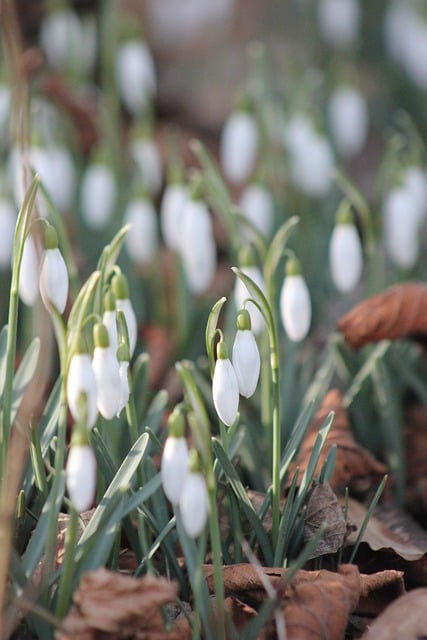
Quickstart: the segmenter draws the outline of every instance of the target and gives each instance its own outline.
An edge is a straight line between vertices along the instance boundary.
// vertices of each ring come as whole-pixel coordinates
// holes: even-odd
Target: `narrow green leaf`
[[[391,341],[384,340],[379,343],[371,352],[369,356],[359,371],[354,377],[352,383],[346,392],[343,398],[342,404],[344,408],[348,408],[366,380],[371,376],[375,368],[377,361],[383,358],[390,348],[391,344]]]
[[[252,300],[260,310],[266,322],[270,335],[274,335],[275,331],[274,321],[272,311],[269,303],[265,295],[257,284],[240,269],[236,267],[232,267],[232,271],[240,278],[247,288]]]
[[[6,368],[7,360],[6,356],[7,350],[7,338],[8,328],[6,324],[1,330],[0,335],[0,398],[2,397],[4,389],[5,384]]]
[[[189,417],[189,423],[199,451],[207,462],[210,458],[210,422],[205,407],[194,379],[193,371],[195,366],[189,361],[176,362],[176,367],[183,387],[186,400],[194,415],[194,420],[190,412]]]
[[[353,562],[356,555],[361,542],[362,542],[364,533],[369,521],[373,514],[381,496],[384,490],[388,479],[388,475],[385,475],[378,488],[370,504],[358,533],[351,556],[350,555],[349,563]]]
[[[101,275],[101,271],[94,271],[85,282],[80,291],[74,303],[70,313],[67,326],[69,335],[68,344],[70,346],[82,328],[83,323],[87,315],[89,306],[93,300],[94,292]]]
[[[214,342],[215,336],[217,329],[218,321],[221,310],[223,306],[226,301],[226,297],[221,297],[215,304],[212,308],[207,320],[205,337],[206,345],[206,349],[208,356],[210,370],[211,376],[213,375],[215,363]]]
[[[12,423],[15,417],[23,396],[34,375],[38,362],[40,350],[40,338],[35,338],[31,343],[26,351],[20,364],[14,376],[13,382],[12,401]]]
[[[151,430],[155,433],[157,432],[161,424],[163,416],[167,406],[168,400],[168,392],[162,388],[155,396],[152,401],[148,408],[146,417],[144,419],[144,426],[150,427]]]

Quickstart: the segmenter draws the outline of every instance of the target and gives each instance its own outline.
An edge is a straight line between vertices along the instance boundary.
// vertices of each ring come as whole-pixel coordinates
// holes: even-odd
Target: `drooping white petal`
[[[302,275],[291,275],[286,276],[281,290],[280,301],[280,310],[282,322],[288,337],[293,341],[298,342],[302,340],[307,336],[311,322],[311,304],[309,292],[305,281]]]
[[[116,416],[120,404],[121,394],[121,382],[119,370],[119,363],[115,354],[110,347],[95,347],[93,355],[92,366],[96,380],[97,392],[97,407],[100,414],[105,418],[109,420]]]
[[[81,192],[81,205],[83,218],[88,227],[93,230],[102,230],[109,224],[114,214],[117,194],[117,188],[115,178],[112,169],[106,165],[95,163],[88,166],[82,179]]]
[[[332,150],[328,141],[325,137],[317,133],[313,133],[310,138],[306,139],[305,145],[291,153],[291,172],[292,178],[296,186],[309,196],[315,198],[321,198],[327,195],[332,183],[334,160]]]
[[[129,255],[133,262],[138,265],[144,266],[152,262],[158,251],[158,230],[156,213],[152,201],[145,198],[138,198],[129,202],[126,208],[124,216],[124,223],[132,225],[125,237],[125,245]]]
[[[251,297],[245,284],[237,277],[235,282],[234,293],[234,299],[237,310],[245,306],[249,313],[251,320],[251,327],[254,334],[257,335],[265,328],[265,321],[259,309],[251,302],[244,304],[247,299]],[[241,267],[241,270],[256,283],[263,293],[265,292],[265,285],[263,277],[260,270],[256,265]]]
[[[360,12],[359,0],[319,0],[318,7],[319,28],[324,39],[329,45],[339,48],[344,48],[350,45],[356,40],[358,33],[360,21]]]
[[[117,417],[119,417],[122,411],[128,403],[130,395],[129,379],[128,375],[129,363],[128,361],[120,361],[119,364],[120,388],[120,394],[119,405],[117,411]]]
[[[345,157],[351,157],[359,153],[363,147],[367,138],[368,128],[368,109],[366,101],[363,95],[355,88],[349,85],[343,85],[336,88],[330,97],[328,108],[329,121],[333,138],[339,153]]]
[[[96,381],[92,366],[91,357],[86,353],[76,353],[71,358],[67,376],[67,400],[70,411],[76,422],[83,420],[80,414],[81,407],[80,403],[82,394],[85,394],[87,406],[87,428],[93,428],[98,414],[97,403],[97,392]]]
[[[417,207],[417,211],[419,219],[419,223],[422,224],[427,215],[427,172],[422,167],[414,165],[407,167],[403,174],[403,187],[413,194]]]
[[[383,214],[386,250],[390,258],[395,265],[404,269],[409,269],[413,268],[418,258],[419,250],[419,215],[417,205],[413,193],[403,187],[401,188],[397,187],[389,193],[384,203]]]
[[[214,406],[220,418],[227,426],[231,426],[234,422],[237,416],[239,400],[239,387],[237,377],[231,362],[228,358],[219,358],[216,360],[212,384],[212,391]]]
[[[244,215],[255,227],[262,234],[267,238],[271,235],[274,217],[274,202],[270,191],[263,185],[256,183],[252,183],[245,188],[242,193],[240,199],[240,206]],[[251,233],[243,225],[242,230],[243,234],[246,238],[251,237]]]
[[[7,198],[0,198],[0,236],[1,240],[0,245],[0,269],[5,269],[10,268],[11,261],[13,250],[13,242],[17,213],[15,208]]]
[[[72,445],[69,452],[66,467],[66,485],[70,499],[74,507],[79,513],[89,510],[92,505],[95,496],[96,482],[96,459],[90,445]]]
[[[124,42],[118,48],[115,63],[116,80],[119,93],[124,104],[131,114],[135,116],[140,115],[149,105],[156,92],[157,86],[155,66],[152,55],[145,42],[134,39]]]
[[[259,138],[258,130],[256,122],[252,115],[243,111],[234,111],[225,122],[221,135],[220,144],[220,162],[226,178],[233,184],[241,184],[249,179],[254,169],[257,158]]]
[[[19,290],[19,295],[22,301],[28,306],[34,306],[38,297],[39,287],[39,266],[36,248],[34,241],[30,234],[25,240],[21,265],[20,271]]]
[[[42,20],[40,34],[41,44],[50,65],[56,69],[64,68],[71,59],[78,57],[80,49],[83,43],[83,36],[80,22],[76,13],[69,9],[64,8],[53,11]]]
[[[137,329],[138,331],[136,315],[130,299],[126,298],[122,299],[117,298],[116,305],[117,311],[122,311],[125,317],[129,340],[129,348],[131,357],[136,347],[137,337]]]
[[[258,347],[252,331],[248,330],[237,330],[232,351],[232,363],[238,382],[240,394],[248,398],[252,396],[255,391],[258,381],[260,370],[260,356]]]
[[[188,197],[188,192],[186,186],[182,184],[170,184],[165,189],[161,204],[160,217],[162,236],[167,247],[173,251],[178,251],[180,243],[181,227],[183,220],[183,210]]]
[[[113,353],[117,353],[118,343],[117,320],[117,313],[115,309],[114,310],[106,309],[103,314],[102,318],[102,322],[105,326],[107,328],[109,339],[110,348],[112,349]]]
[[[363,257],[361,243],[356,227],[352,224],[337,224],[334,228],[331,238],[329,249],[330,263],[331,273],[334,283],[338,290],[344,293],[351,291],[356,286],[360,279],[363,267]]]
[[[196,295],[203,294],[209,288],[215,275],[217,263],[217,255],[210,215],[206,205],[201,201],[188,200],[184,207],[183,214],[182,236],[180,243],[180,251],[183,262],[184,270],[189,290]]]
[[[40,274],[40,292],[43,301],[48,311],[52,304],[61,315],[64,312],[68,296],[69,281],[67,268],[62,254],[58,248],[54,249],[49,249],[45,251],[43,256]]]
[[[207,520],[209,512],[209,502],[205,479],[202,473],[189,471],[184,481],[180,496],[179,503],[183,526],[186,532],[190,537],[195,538],[199,536],[204,530]]]
[[[166,439],[164,447],[161,464],[161,470],[162,484],[165,495],[170,501],[174,505],[178,504],[181,496],[183,485],[188,473],[188,463],[189,453],[187,443],[185,437],[174,437],[170,436]]]

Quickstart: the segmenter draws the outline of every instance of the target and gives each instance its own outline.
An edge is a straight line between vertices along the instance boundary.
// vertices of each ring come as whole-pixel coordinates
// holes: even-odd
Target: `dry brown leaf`
[[[315,486],[312,491],[308,501],[304,524],[303,534],[305,543],[310,542],[316,535],[322,526],[326,524],[326,529],[322,537],[318,542],[309,559],[318,557],[325,554],[334,553],[343,545],[347,530],[346,523],[342,509],[335,494],[328,483],[323,483]]]
[[[427,588],[419,588],[403,595],[387,607],[384,611],[370,626],[367,632],[362,636],[361,640],[419,640],[426,637],[427,623]]]
[[[165,628],[161,607],[177,599],[177,585],[164,579],[148,576],[138,579],[102,568],[85,574],[73,596],[74,606],[63,621],[62,628],[57,636],[58,640],[97,640],[101,637],[106,640],[117,640],[131,638],[135,640],[185,640],[191,636],[189,626],[186,620],[180,621],[179,625],[173,625],[169,632]]]
[[[300,478],[307,467],[320,427],[331,411],[335,412],[334,419],[322,451],[316,471],[318,474],[333,444],[337,445],[336,461],[330,484],[333,490],[339,492],[348,486],[350,493],[359,495],[368,492],[372,486],[377,486],[380,480],[387,472],[387,468],[373,457],[371,453],[357,444],[352,434],[346,411],[342,405],[342,393],[337,389],[332,389],[328,393],[314,419],[307,431],[296,460],[290,465],[288,477],[290,481],[297,467],[300,471]]]
[[[349,312],[338,321],[338,329],[342,332],[347,343],[352,347],[357,349],[367,344],[385,339],[393,340],[410,336],[425,336],[427,332],[427,286],[419,283],[404,283],[389,288],[382,292],[359,303]]]

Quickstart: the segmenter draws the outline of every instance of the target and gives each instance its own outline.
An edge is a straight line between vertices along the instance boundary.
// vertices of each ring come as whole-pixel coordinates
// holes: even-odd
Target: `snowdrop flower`
[[[83,338],[80,336],[77,341],[74,353],[71,357],[67,375],[67,380],[66,389],[68,406],[73,417],[76,422],[84,422],[89,429],[93,428],[98,414],[97,403],[97,392],[96,381],[92,366],[92,361],[88,353]]]
[[[28,306],[34,306],[37,300],[39,289],[39,262],[35,242],[32,236],[28,235],[25,241],[20,269],[19,288],[19,295],[22,301]]]
[[[182,258],[185,275],[188,287],[191,293],[198,295],[205,293],[212,283],[216,271],[217,261],[216,248],[210,214],[206,204],[199,198],[197,193],[193,193],[193,195],[185,204],[183,211],[182,232],[180,246],[180,253]]]
[[[403,173],[402,179],[404,188],[411,192],[414,198],[419,219],[419,223],[422,224],[427,216],[427,173],[421,166],[413,165],[406,168]]]
[[[200,470],[200,464],[198,455],[196,451],[192,450],[189,455],[189,459],[188,472],[183,484],[179,500],[179,505],[183,526],[187,534],[192,538],[198,537],[203,531],[206,525],[209,513],[209,501],[205,478],[203,474]]]
[[[233,295],[235,304],[237,309],[244,307],[247,309],[250,315],[252,330],[255,335],[259,335],[265,327],[265,322],[261,312],[253,302],[247,301],[251,296],[246,286],[241,279],[237,277],[235,283]],[[252,250],[245,247],[239,258],[240,268],[243,273],[247,276],[265,293],[265,283],[261,272],[258,266],[254,264],[254,258]]]
[[[237,330],[232,349],[232,364],[237,378],[240,394],[247,398],[251,397],[254,393],[257,385],[260,371],[260,355],[256,341],[251,329],[250,313],[245,309],[239,311],[237,318]]]
[[[129,363],[130,357],[129,350],[123,342],[117,350],[117,357],[119,364],[120,388],[120,394],[119,405],[117,411],[117,417],[119,417],[122,411],[128,403],[130,395],[129,374]]]
[[[299,263],[296,259],[291,259],[287,261],[286,269],[286,273],[280,296],[280,312],[283,325],[288,336],[292,341],[297,342],[301,341],[307,336],[311,322],[311,304],[309,292],[305,281],[301,273],[301,269]]]
[[[131,142],[131,155],[134,161],[137,173],[138,184],[142,184],[146,189],[150,195],[155,196],[160,192],[163,180],[163,168],[160,153],[154,139],[147,136],[145,132],[142,136],[137,134]]]
[[[366,141],[368,130],[368,109],[366,101],[362,93],[355,88],[349,85],[341,85],[335,89],[329,99],[328,110],[329,119],[332,135],[339,153],[345,157],[352,157],[359,153],[363,147]]]
[[[241,195],[239,204],[243,214],[265,238],[269,238],[271,234],[274,220],[274,203],[273,198],[269,190],[262,184],[257,182],[253,182],[244,188]],[[242,232],[245,238],[251,238],[251,232],[246,227],[242,225]]]
[[[96,459],[93,451],[87,442],[77,434],[77,438],[73,436],[65,470],[66,476],[66,484],[69,497],[76,511],[80,513],[89,510],[92,505],[95,496],[96,484]]]
[[[217,346],[217,359],[215,365],[212,383],[212,388],[213,402],[218,415],[225,425],[230,426],[235,422],[238,413],[239,395],[239,385],[235,371],[231,362],[228,357],[228,350],[224,341],[222,339]]]
[[[11,89],[9,85],[4,82],[0,82],[0,137],[0,147],[6,146],[9,140],[8,134],[9,128],[8,124],[10,115],[11,93]]]
[[[97,323],[94,327],[94,342],[95,346],[93,354],[92,366],[96,381],[97,391],[97,407],[99,412],[105,419],[110,420],[117,414],[120,402],[121,392],[121,382],[119,370],[119,364],[116,353],[112,350],[110,346],[107,328],[101,323]]]
[[[138,197],[130,201],[127,205],[124,216],[124,223],[130,224],[131,228],[125,237],[125,245],[128,253],[133,262],[139,266],[145,266],[153,261],[158,251],[158,235],[157,218],[153,203],[148,197]]]
[[[117,314],[116,307],[116,299],[114,294],[110,289],[104,297],[104,310],[102,318],[102,322],[107,329],[109,337],[110,346],[114,353],[116,353],[118,348]]]
[[[45,307],[50,310],[52,305],[60,315],[64,312],[68,298],[69,282],[67,267],[64,259],[58,247],[58,238],[55,230],[49,223],[45,230],[45,250],[42,259],[40,274],[40,293]]]
[[[359,0],[319,0],[318,10],[319,9],[318,17],[320,32],[326,42],[330,45],[337,48],[344,48],[353,44],[356,40],[359,28],[361,14]]]
[[[408,270],[413,268],[418,258],[419,248],[419,214],[416,201],[413,193],[404,187],[396,187],[390,191],[385,200],[383,207],[383,218],[385,237],[385,244],[387,252],[390,258],[395,265],[403,269]]]
[[[183,415],[179,409],[175,408],[168,420],[168,435],[164,445],[161,466],[161,472],[162,484],[165,495],[174,506],[179,503],[184,483],[188,473],[189,452],[185,436],[185,423]]]
[[[13,250],[13,242],[17,215],[15,209],[10,200],[4,197],[0,197],[0,235],[1,239],[0,246],[0,269],[5,269],[10,268]]]
[[[112,168],[106,164],[97,161],[91,163],[86,169],[82,179],[81,190],[81,202],[82,216],[87,226],[92,230],[97,231],[105,229],[111,221],[113,217],[115,209],[117,196],[117,187],[115,177]]]
[[[125,106],[133,116],[137,116],[144,112],[150,105],[152,100],[156,93],[157,87],[156,74],[154,62],[151,52],[144,40],[134,39],[126,41],[119,45],[116,55],[115,66],[116,80],[119,94]]]
[[[240,185],[249,179],[255,167],[258,152],[259,140],[259,135],[257,125],[254,116],[247,110],[240,109],[233,112],[228,118],[225,123],[221,133],[220,144],[220,163],[225,175],[226,179],[233,184]]]
[[[116,311],[122,311],[125,317],[128,334],[130,356],[132,356],[135,349],[137,338],[137,322],[133,306],[129,297],[129,290],[126,277],[121,273],[114,275],[112,282],[112,290],[116,299]]]
[[[96,38],[96,23],[92,20],[82,21],[74,11],[68,8],[60,8],[52,12],[42,20],[40,35],[41,45],[51,66],[56,69],[71,68],[75,70],[82,70],[89,71],[93,66],[95,60],[97,43]]]
[[[183,215],[184,207],[188,197],[188,191],[186,185],[179,183],[171,183],[166,186],[161,203],[160,214],[160,220],[162,235],[166,246],[171,250],[176,252],[179,251],[181,228],[183,220]]]
[[[363,267],[363,257],[361,244],[359,235],[355,226],[349,209],[347,203],[344,203],[343,208],[338,212],[337,219],[331,238],[329,248],[330,265],[332,278],[335,285],[340,292],[346,293],[354,289],[360,279]]]

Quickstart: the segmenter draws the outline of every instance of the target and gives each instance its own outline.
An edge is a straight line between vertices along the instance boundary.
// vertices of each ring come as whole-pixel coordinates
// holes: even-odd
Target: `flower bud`
[[[239,312],[237,319],[237,330],[232,350],[232,364],[237,378],[240,394],[247,398],[251,397],[254,393],[257,385],[260,371],[260,356],[257,344],[254,336],[251,330],[250,316],[248,311],[244,309]]]
[[[74,508],[80,513],[89,510],[92,505],[95,496],[96,482],[96,458],[89,444],[72,444],[69,452],[66,467],[66,484],[69,496]]]
[[[205,528],[209,512],[209,501],[205,478],[198,465],[198,456],[196,450],[191,450],[189,457],[189,469],[183,484],[180,496],[179,503],[183,526],[186,532],[190,537],[195,538],[199,536]]]
[[[36,302],[39,290],[39,266],[36,246],[32,236],[28,235],[25,239],[20,270],[19,289],[19,295],[22,301],[28,306],[34,306]]]
[[[368,130],[368,109],[366,101],[363,95],[355,88],[348,85],[343,85],[336,88],[330,97],[328,108],[329,119],[332,135],[339,153],[346,158],[353,157],[361,151],[366,141]]]
[[[272,232],[274,217],[274,202],[271,193],[266,187],[259,183],[254,182],[247,186],[243,191],[241,195],[239,204],[243,214],[265,238],[269,238]],[[249,238],[251,235],[247,228],[243,226],[242,230],[244,237]]]
[[[112,281],[112,289],[116,299],[116,307],[117,311],[122,311],[125,317],[128,334],[130,355],[131,357],[135,349],[137,338],[137,322],[134,310],[130,299],[129,298],[129,291],[126,277],[122,274],[116,274]]]
[[[169,434],[165,442],[163,452],[161,464],[161,473],[163,489],[166,496],[172,504],[177,505],[179,502],[183,486],[188,473],[188,463],[189,453],[187,443],[185,437],[185,424],[183,415],[179,410],[175,409],[170,416],[168,423]]]
[[[302,340],[307,336],[311,322],[311,304],[309,292],[305,281],[301,273],[299,263],[296,259],[288,260],[286,267],[286,275],[282,286],[280,298],[280,310],[282,322],[285,330],[289,338],[293,341],[298,342]]]
[[[137,116],[144,112],[150,105],[152,100],[156,93],[157,87],[155,66],[151,52],[144,40],[132,39],[122,43],[117,50],[115,64],[116,80],[119,94],[125,106],[133,116]]]
[[[96,381],[97,391],[97,408],[101,415],[109,421],[117,414],[120,402],[121,394],[121,382],[119,370],[119,365],[116,354],[112,350],[110,346],[107,328],[101,323],[97,323],[94,328],[94,341],[95,345],[92,362],[92,366]]]
[[[96,31],[94,23],[82,22],[74,11],[68,8],[61,8],[53,11],[42,20],[40,33],[41,45],[51,67],[58,69],[68,68],[89,70],[93,65],[96,52]]]
[[[404,187],[396,187],[390,191],[384,203],[383,214],[385,237],[385,244],[388,255],[394,264],[400,268],[408,270],[413,268],[418,258],[419,250],[419,214],[413,193]]]
[[[220,145],[220,163],[226,178],[232,183],[238,185],[243,183],[249,179],[254,170],[257,158],[259,142],[259,137],[257,125],[255,119],[252,114],[244,110],[235,110],[228,118],[225,123],[221,134]]]
[[[361,244],[358,232],[352,220],[350,212],[348,217],[342,216],[338,218],[331,237],[329,248],[330,265],[332,278],[335,285],[340,292],[346,293],[354,289],[360,279],[363,267],[363,257]]]
[[[183,215],[184,207],[188,197],[188,191],[184,184],[173,183],[166,186],[161,203],[160,215],[161,229],[164,241],[167,247],[173,251],[178,251],[180,243],[181,227],[183,220]]]
[[[82,216],[87,226],[92,230],[97,231],[105,229],[112,220],[115,210],[117,195],[117,188],[114,174],[112,170],[108,165],[97,162],[93,162],[87,168],[83,176],[81,188],[81,202]]]
[[[64,312],[68,296],[69,283],[68,272],[63,256],[58,247],[57,235],[55,230],[51,225],[47,225],[45,232],[45,250],[43,255],[40,276],[40,291],[43,302],[48,311],[52,306],[61,314]]]
[[[147,198],[137,198],[129,202],[126,208],[124,216],[124,223],[130,224],[131,228],[125,237],[125,245],[130,257],[135,264],[141,266],[145,266],[154,260],[158,250],[158,239],[157,216],[152,201]]]
[[[97,403],[97,392],[96,381],[92,366],[92,362],[85,345],[83,338],[80,337],[77,342],[76,350],[71,357],[67,375],[67,400],[70,411],[73,417],[76,422],[86,422],[87,429],[93,428],[98,414]]]
[[[211,218],[206,204],[198,199],[191,199],[186,202],[183,212],[182,233],[180,248],[187,283],[190,291],[196,295],[204,293],[209,288],[215,275],[217,262],[216,247],[214,239]]]
[[[217,346],[217,359],[215,365],[212,383],[212,392],[214,405],[219,417],[227,426],[231,426],[236,419],[238,410],[239,398],[239,386],[235,371],[231,362],[228,357],[227,348],[222,339]]]

